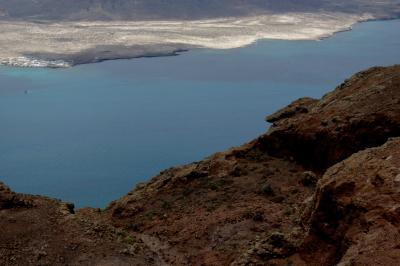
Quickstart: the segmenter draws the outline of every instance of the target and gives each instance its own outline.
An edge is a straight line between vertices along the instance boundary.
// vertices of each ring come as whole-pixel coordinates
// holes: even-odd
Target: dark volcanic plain
[[[248,144],[213,155],[203,161],[165,170],[146,184],[141,184],[122,198],[113,202],[105,209],[86,209],[74,210],[73,205],[39,196],[24,195],[12,192],[4,185],[0,185],[0,265],[320,265],[398,265],[400,258],[400,65],[386,68],[373,68],[355,75],[321,99],[301,98],[266,119],[274,124],[268,132]]]

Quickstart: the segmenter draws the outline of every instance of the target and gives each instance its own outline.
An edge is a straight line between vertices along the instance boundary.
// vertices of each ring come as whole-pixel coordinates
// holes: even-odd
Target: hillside
[[[251,142],[191,164],[165,170],[147,183],[139,185],[125,196],[111,203],[105,210],[89,209],[74,210],[73,205],[39,196],[24,195],[12,192],[4,185],[0,185],[0,265],[320,265],[397,265],[400,257],[400,66],[373,68],[357,74],[320,99],[301,98],[266,119],[273,123],[268,132]]]
[[[245,1],[241,0],[168,0],[67,0],[0,0],[0,18],[4,19],[29,20],[130,20],[153,19],[194,19],[218,17],[252,15],[262,13],[301,12],[311,12],[316,13],[321,11],[332,12],[344,12],[356,14],[370,13],[377,17],[388,17],[400,14],[399,0],[385,0],[377,2],[370,0],[352,0],[348,1],[342,0],[331,1],[325,0],[304,0],[300,1],[292,0],[249,0]]]

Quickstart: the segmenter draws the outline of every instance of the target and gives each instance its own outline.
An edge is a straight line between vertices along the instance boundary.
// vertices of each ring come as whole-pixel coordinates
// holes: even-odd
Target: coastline
[[[104,22],[72,22],[64,24],[57,23],[47,24],[12,22],[17,24],[8,25],[5,21],[0,22],[5,26],[6,37],[8,31],[13,33],[14,38],[24,38],[29,29],[42,35],[42,40],[30,38],[27,44],[13,48],[9,51],[5,50],[0,53],[0,64],[18,67],[42,67],[57,68],[71,67],[77,65],[101,62],[106,60],[129,59],[145,57],[174,56],[193,49],[231,49],[247,46],[260,40],[323,40],[341,32],[350,31],[355,24],[371,21],[377,21],[382,20],[367,14],[356,16],[340,14],[306,14],[291,13],[287,14],[240,18],[229,18],[209,20],[191,21]],[[179,32],[183,28],[187,28],[186,32]],[[14,39],[6,42],[19,42]],[[10,57],[6,54],[16,55]],[[74,37],[70,33],[74,31]],[[7,43],[3,46],[7,47]]]

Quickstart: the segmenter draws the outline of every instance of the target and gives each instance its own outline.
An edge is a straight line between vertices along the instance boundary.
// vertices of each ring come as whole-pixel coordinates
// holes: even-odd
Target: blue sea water
[[[268,125],[263,118],[300,96],[320,97],[352,74],[370,66],[400,63],[400,20],[362,23],[356,26],[353,31],[341,33],[322,41],[288,41],[264,40],[247,47],[229,50],[194,50],[176,57],[148,58],[129,60],[119,60],[79,66],[67,69],[29,69],[0,67],[0,179],[16,191],[34,194],[41,194],[73,202],[79,207],[85,206],[104,207],[108,202],[125,194],[137,183],[148,180],[162,169],[198,160],[215,152],[244,143],[266,131]]]

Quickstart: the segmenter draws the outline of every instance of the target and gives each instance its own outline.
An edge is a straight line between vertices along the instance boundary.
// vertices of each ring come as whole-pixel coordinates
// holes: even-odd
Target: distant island
[[[378,3],[369,0],[331,1],[299,1],[287,0],[283,1],[237,0],[210,0],[206,1],[196,0],[189,1],[185,0],[119,0],[115,1],[103,0],[64,1],[58,0],[16,1],[0,0],[0,26],[2,30],[0,64],[5,65],[27,67],[64,67],[113,59],[175,55],[182,51],[199,48],[229,49],[247,45],[259,39],[310,40],[327,37],[336,32],[350,29],[355,23],[368,20],[397,18],[400,13],[400,4],[398,0],[385,0]]]

